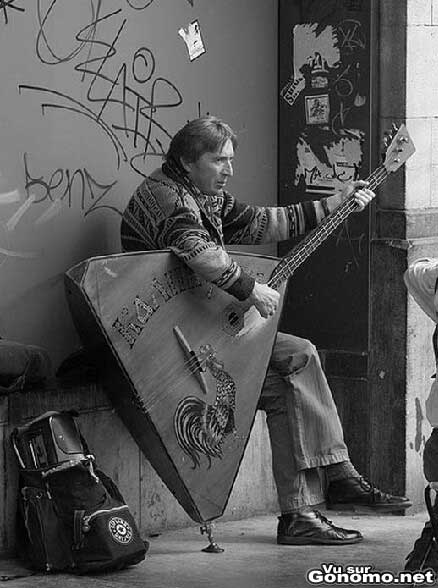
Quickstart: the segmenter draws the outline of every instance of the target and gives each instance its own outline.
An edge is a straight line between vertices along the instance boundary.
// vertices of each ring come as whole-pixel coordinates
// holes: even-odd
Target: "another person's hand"
[[[375,193],[367,187],[369,183],[364,180],[355,180],[347,183],[341,192],[333,196],[327,198],[327,203],[330,213],[340,204],[355,192],[355,198],[357,205],[355,212],[362,212],[364,209],[375,196]]]
[[[266,284],[255,282],[255,284],[252,292],[248,298],[248,302],[256,308],[262,317],[266,318],[273,315],[277,310],[280,298],[280,293],[271,288]]]

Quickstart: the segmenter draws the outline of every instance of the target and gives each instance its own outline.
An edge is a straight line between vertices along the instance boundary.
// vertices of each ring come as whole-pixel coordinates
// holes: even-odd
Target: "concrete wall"
[[[228,186],[241,200],[256,204],[275,204],[277,196],[277,2],[261,0],[118,0],[65,2],[60,0],[50,3],[26,2],[21,11],[6,6],[1,12],[0,59],[1,96],[0,113],[0,286],[0,334],[5,338],[42,345],[49,350],[56,366],[79,344],[64,297],[63,272],[87,257],[120,252],[120,215],[137,185],[147,174],[160,165],[171,136],[189,120],[208,112],[224,118],[239,134],[239,149],[235,159],[235,176]],[[179,31],[197,20],[206,52],[192,61]]]
[[[111,0],[102,3],[101,21],[93,29],[93,9],[98,3],[87,0],[73,3],[27,3],[19,12],[5,6],[1,16],[0,71],[2,82],[0,161],[0,331],[2,337],[47,347],[56,368],[79,344],[64,296],[63,274],[68,268],[88,257],[119,251],[119,215],[142,176],[132,168],[132,158],[144,150],[148,153],[140,159],[145,174],[161,164],[160,145],[166,150],[170,138],[187,120],[209,112],[227,120],[239,134],[239,148],[235,163],[235,175],[229,187],[243,201],[263,205],[276,205],[277,189],[277,1],[256,0],[146,0],[130,2]],[[11,428],[25,416],[59,408],[78,408],[85,433],[103,468],[115,478],[138,519],[143,533],[192,523],[143,457],[101,393],[88,386],[0,400],[0,552],[12,547],[13,537],[16,469],[6,440]],[[263,417],[258,415],[225,517],[241,517],[278,508],[271,474],[269,442]],[[198,19],[206,52],[192,62],[178,31]],[[81,188],[80,178],[84,168],[102,185],[114,187],[104,195],[104,207],[88,214],[94,203],[88,190]],[[117,165],[113,146],[102,126],[115,132],[128,157]],[[109,97],[121,102],[106,102],[111,84],[125,65],[128,81],[118,81]],[[139,137],[119,130],[123,125],[134,129],[136,114],[141,122]],[[105,78],[96,77],[92,90],[89,85],[100,66]],[[69,194],[67,177],[78,171]],[[82,29],[88,40],[80,44],[77,36]],[[54,104],[57,108],[42,108],[42,102]],[[29,175],[25,174],[24,153],[27,157]],[[91,71],[83,78],[80,65]],[[126,100],[127,120],[123,121],[123,107]],[[153,124],[148,136],[149,114]],[[93,184],[98,197],[104,193]],[[112,42],[116,52],[108,51]]]
[[[406,106],[407,120],[416,144],[417,152],[407,165],[406,184],[406,239],[408,243],[408,263],[425,256],[438,257],[438,4],[437,0],[415,1],[411,0],[408,4],[406,84]],[[423,484],[417,483],[422,479],[422,451],[431,429],[425,417],[424,402],[427,397],[435,370],[435,364],[431,341],[433,323],[409,297],[407,307],[407,363],[406,367],[407,415],[407,454],[408,490],[412,488],[411,494],[418,493],[422,499]]]
[[[422,472],[422,451],[431,430],[425,418],[424,405],[435,369],[431,344],[432,323],[419,309],[407,293],[402,277],[409,263],[423,256],[438,256],[438,176],[437,172],[438,60],[438,2],[434,0],[382,0],[378,5],[380,12],[380,29],[376,77],[379,81],[379,125],[381,133],[390,127],[392,122],[406,122],[417,151],[407,162],[402,171],[395,174],[380,191],[371,246],[371,315],[370,368],[372,475],[379,481],[383,480],[391,489],[403,489],[414,501],[416,508],[424,508],[423,491],[425,482]],[[402,466],[391,469],[392,462]]]

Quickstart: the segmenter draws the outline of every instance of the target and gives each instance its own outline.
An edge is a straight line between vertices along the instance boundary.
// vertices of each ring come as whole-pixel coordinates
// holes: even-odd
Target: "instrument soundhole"
[[[244,313],[235,304],[231,304],[224,309],[223,317],[222,321],[223,329],[226,333],[234,336],[240,331],[244,324]]]
[[[237,313],[233,311],[234,312],[230,312],[228,316],[228,320],[229,324],[233,327],[235,327],[238,325],[239,321],[239,317]]]

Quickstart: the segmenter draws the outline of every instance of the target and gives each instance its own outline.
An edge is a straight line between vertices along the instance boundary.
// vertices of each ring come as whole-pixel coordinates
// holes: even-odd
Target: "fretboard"
[[[274,270],[268,282],[269,287],[276,289],[295,272],[298,267],[329,237],[349,216],[356,209],[357,205],[354,192],[349,197],[342,202],[329,216],[325,217],[319,225],[305,236],[296,247],[295,247],[284,257],[281,260]],[[389,174],[385,167],[382,165],[375,170],[367,179],[369,183],[368,187],[373,190],[385,180]]]

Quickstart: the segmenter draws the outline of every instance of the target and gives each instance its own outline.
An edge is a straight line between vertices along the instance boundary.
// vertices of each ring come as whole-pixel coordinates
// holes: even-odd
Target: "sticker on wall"
[[[315,96],[305,96],[306,112],[306,123],[309,125],[328,125],[330,118],[330,102],[328,94],[319,94]]]
[[[190,23],[186,30],[183,28],[179,29],[178,33],[183,39],[186,45],[189,54],[190,62],[194,60],[206,52],[206,51],[201,35],[200,27],[198,21],[193,21],[195,22]]]
[[[300,77],[296,79],[292,77],[287,83],[281,91],[280,95],[290,106],[294,106],[293,105],[305,87],[305,81],[304,77]]]

